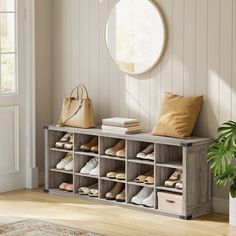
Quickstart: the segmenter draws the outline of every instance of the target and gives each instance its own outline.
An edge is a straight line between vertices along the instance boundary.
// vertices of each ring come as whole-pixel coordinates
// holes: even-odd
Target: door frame
[[[36,85],[35,62],[35,28],[35,0],[25,0],[25,27],[26,47],[25,45],[26,55],[25,67],[26,75],[26,82],[27,86],[26,91],[26,96],[31,99],[26,99],[26,159],[26,171],[27,169],[26,178],[26,188],[32,189],[38,187],[38,168],[36,165],[36,88],[35,83]]]

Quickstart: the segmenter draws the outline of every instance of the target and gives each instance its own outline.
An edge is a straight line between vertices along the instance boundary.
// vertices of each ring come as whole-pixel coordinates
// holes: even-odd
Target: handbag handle
[[[78,86],[73,89],[70,95],[70,98],[72,98],[72,96],[76,89],[77,91],[77,99],[83,99],[84,91],[86,95],[86,99],[89,99],[87,88],[84,86],[86,85],[80,84]],[[81,88],[81,95],[79,98],[79,91]]]

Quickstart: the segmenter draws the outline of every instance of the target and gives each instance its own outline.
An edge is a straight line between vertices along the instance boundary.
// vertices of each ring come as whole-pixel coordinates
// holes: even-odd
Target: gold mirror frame
[[[163,11],[159,5],[155,0],[146,0],[151,3],[154,8],[156,9],[157,13],[159,13],[161,20],[162,23],[164,36],[163,43],[160,54],[159,55],[154,63],[147,69],[142,72],[138,73],[132,73],[128,71],[122,69],[118,63],[114,60],[112,55],[111,54],[109,49],[108,46],[106,38],[106,33],[108,22],[108,21],[113,10],[120,1],[125,1],[123,0],[119,0],[110,10],[107,17],[105,22],[104,33],[104,39],[107,51],[109,56],[114,63],[118,68],[121,71],[127,74],[132,75],[141,75],[146,73],[150,71],[156,67],[160,62],[163,57],[165,51],[167,46],[168,38],[167,24],[166,19],[164,15]]]

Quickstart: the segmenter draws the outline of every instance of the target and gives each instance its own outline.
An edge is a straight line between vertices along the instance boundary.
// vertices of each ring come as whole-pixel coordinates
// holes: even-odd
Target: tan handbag
[[[79,84],[78,86],[73,89],[71,93],[69,98],[64,98],[60,119],[58,123],[58,126],[69,126],[81,128],[90,128],[95,127],[95,121],[93,108],[91,99],[89,98],[88,93],[86,88],[83,84]],[[73,97],[74,92],[77,92],[77,96]],[[85,99],[84,97],[85,94]]]

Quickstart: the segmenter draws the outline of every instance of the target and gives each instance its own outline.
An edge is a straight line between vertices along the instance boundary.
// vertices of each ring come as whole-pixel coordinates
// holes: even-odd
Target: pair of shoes
[[[151,184],[149,185],[153,185],[154,183],[154,171],[152,170],[144,174],[137,176],[134,181],[138,183],[144,183],[148,185]]]
[[[146,187],[143,187],[138,193],[137,195],[132,198],[131,202],[136,205],[143,205],[147,207],[154,207],[154,190],[150,188]]]
[[[63,183],[59,185],[59,189],[64,190],[71,192],[73,192],[73,184],[71,183]]]
[[[141,159],[154,161],[154,144],[151,144],[147,146],[142,152],[138,153],[136,157]]]
[[[120,183],[116,183],[114,187],[108,192],[106,194],[105,198],[108,200],[116,200],[118,202],[125,202],[125,191],[124,184]]]
[[[91,152],[98,153],[98,139],[99,138],[95,137],[88,142],[89,143],[83,144],[80,146],[80,150],[87,152]]]
[[[73,155],[71,153],[67,153],[65,157],[58,163],[57,162],[56,169],[63,170],[63,169],[67,171],[73,171],[74,162],[73,159]]]
[[[111,179],[125,180],[126,178],[126,176],[123,170],[114,170],[116,171],[108,172],[106,176]]]
[[[117,156],[120,157],[125,158],[125,140],[121,140],[114,145],[116,146],[113,146],[113,147],[106,150],[105,153],[107,155],[113,156]]]
[[[63,149],[63,148],[68,150],[72,150],[73,148],[74,139],[73,134],[69,133],[67,133],[59,140],[61,141],[56,142],[55,145],[56,148]]]
[[[173,174],[169,177],[169,179],[165,181],[165,186],[168,187],[172,188],[183,189],[183,174],[182,170],[176,169]]]
[[[80,171],[80,173],[85,174],[89,174],[94,176],[98,176],[99,174],[99,168],[98,157],[97,157],[90,159],[86,164]]]
[[[94,184],[88,187],[81,187],[78,189],[78,193],[81,195],[87,195],[91,197],[98,197],[98,184],[96,184],[98,183]]]

